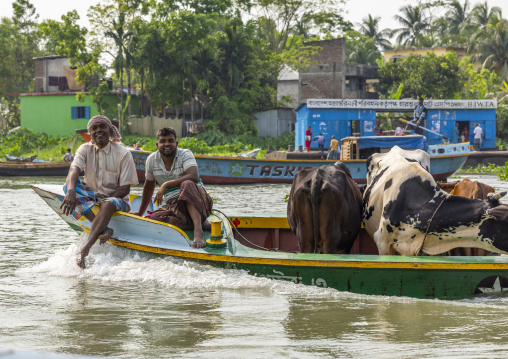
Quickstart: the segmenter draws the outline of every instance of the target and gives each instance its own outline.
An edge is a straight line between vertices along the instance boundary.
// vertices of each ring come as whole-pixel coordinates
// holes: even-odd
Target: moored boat
[[[335,162],[335,160],[274,159],[260,159],[244,157],[195,155],[198,164],[200,176],[205,184],[243,184],[266,183],[292,183],[295,175],[300,169],[317,167]],[[436,181],[445,181],[462,167],[470,154],[470,147],[468,143],[446,144],[428,146],[427,151],[431,157],[430,171]],[[367,172],[366,163],[368,156],[360,155],[361,146],[357,155],[353,154],[347,159],[341,157],[341,161],[348,167],[356,183],[361,184],[366,183],[366,176]],[[144,181],[145,161],[151,152],[138,150],[131,150],[136,166],[139,181]],[[422,137],[418,136],[395,137],[395,141],[387,142],[386,147],[380,147],[376,144],[378,150],[391,147],[410,137]],[[412,147],[401,147],[406,149]],[[387,140],[386,136],[383,140]]]
[[[211,245],[201,249],[191,247],[192,231],[184,231],[170,225],[121,212],[115,212],[109,225],[115,231],[110,241],[114,245],[142,251],[178,257],[218,267],[245,270],[254,275],[309,285],[333,288],[342,291],[365,294],[401,296],[424,298],[456,299],[467,298],[476,294],[500,292],[508,290],[508,257],[502,256],[474,257],[448,257],[432,256],[416,257],[367,255],[372,249],[362,243],[362,235],[352,249],[357,254],[306,254],[294,252],[298,246],[284,216],[226,216],[216,211],[212,217],[221,221],[224,246]],[[59,209],[64,196],[62,186],[32,185],[33,190],[76,231],[89,231],[90,223],[86,218],[73,215],[66,215]],[[139,200],[131,195],[134,211]],[[206,232],[205,237],[210,236],[210,232]]]
[[[0,162],[0,176],[67,176],[71,162],[12,162]]]

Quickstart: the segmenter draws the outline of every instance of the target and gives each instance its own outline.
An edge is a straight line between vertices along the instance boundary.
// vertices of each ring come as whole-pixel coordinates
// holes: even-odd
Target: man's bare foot
[[[114,230],[110,228],[106,228],[98,237],[101,245],[108,241],[110,239],[114,232]]]
[[[80,268],[85,269],[85,260],[86,256],[81,253],[82,252],[78,253],[77,258],[76,257],[77,264]]]
[[[206,242],[205,244],[203,237],[197,238],[195,236],[193,243],[192,242],[192,247],[198,248],[202,248],[206,246]]]

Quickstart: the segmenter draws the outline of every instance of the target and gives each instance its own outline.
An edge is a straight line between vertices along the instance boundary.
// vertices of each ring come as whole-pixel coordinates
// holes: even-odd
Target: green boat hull
[[[508,256],[469,257],[454,257],[426,256],[420,257],[386,256],[358,254],[311,254],[268,251],[245,247],[233,237],[233,229],[228,219],[217,213],[216,217],[222,220],[223,234],[227,242],[227,247],[221,248],[206,247],[202,249],[192,248],[188,233],[169,225],[120,212],[114,215],[109,226],[114,229],[115,235],[109,240],[112,244],[123,247],[146,252],[167,255],[221,268],[247,271],[251,275],[289,281],[299,284],[310,285],[361,294],[392,296],[403,296],[427,299],[461,299],[484,293],[488,294],[504,292],[508,289]],[[75,231],[88,231],[90,223],[84,217],[78,218],[64,215],[59,208],[63,195],[49,188],[31,186]]]

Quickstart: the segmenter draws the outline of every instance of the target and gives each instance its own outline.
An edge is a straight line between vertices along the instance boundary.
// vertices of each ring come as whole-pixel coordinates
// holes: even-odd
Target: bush
[[[32,155],[39,150],[47,150],[51,149],[55,154],[65,153],[67,146],[67,142],[71,141],[75,138],[68,136],[56,137],[43,133],[36,134],[25,128],[20,129],[12,132],[0,137],[0,156],[2,157],[6,154],[17,156],[27,156]]]

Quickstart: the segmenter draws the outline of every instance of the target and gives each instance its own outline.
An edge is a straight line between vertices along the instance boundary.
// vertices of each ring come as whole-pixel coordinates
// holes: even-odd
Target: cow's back
[[[477,199],[481,199],[483,200],[487,199],[487,195],[490,193],[495,193],[494,188],[486,184],[476,181],[472,181],[468,178],[464,178],[461,182],[457,183],[457,184],[450,193],[450,194],[467,198]]]
[[[339,166],[330,165],[299,171],[295,176],[288,201],[288,221],[293,232],[298,239],[302,252],[317,252],[336,253],[339,248],[349,252],[354,240],[348,237],[358,234],[361,223],[361,193],[358,187],[354,182],[349,172],[344,172]],[[332,239],[342,237],[337,235],[336,231],[344,232],[345,227],[347,232],[346,236],[336,243]]]

